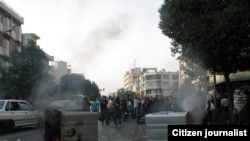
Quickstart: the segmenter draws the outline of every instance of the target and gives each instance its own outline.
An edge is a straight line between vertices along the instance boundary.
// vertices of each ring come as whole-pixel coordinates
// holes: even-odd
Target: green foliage
[[[131,91],[128,91],[123,88],[121,88],[117,90],[117,96],[122,97],[126,97],[131,95],[135,95],[135,92]]]
[[[250,1],[246,0],[165,0],[159,11],[160,15],[160,20],[159,27],[162,31],[162,33],[173,40],[171,50],[173,55],[180,54],[181,57],[185,58],[198,65],[214,73],[223,73],[225,78],[227,91],[229,92],[230,107],[232,108],[232,94],[229,77],[229,73],[234,73],[238,71],[243,71],[250,70],[250,38],[249,34],[250,28]]]
[[[11,55],[11,64],[10,68],[6,71],[2,80],[4,81],[5,87],[6,97],[9,98],[19,98],[26,99],[36,92],[33,88],[40,83],[45,80],[49,80],[48,70],[48,66],[45,61],[45,53],[40,49],[32,42],[28,45],[29,46],[23,47],[21,52],[13,52]]]
[[[250,5],[247,0],[237,1],[239,0],[225,0],[221,1],[213,0],[166,0],[159,10],[161,19],[159,26],[163,33],[165,35],[173,39],[171,51],[175,55],[181,52],[181,56],[189,59],[193,62],[213,71],[218,72],[222,72],[226,70],[233,72],[241,71],[250,69],[250,66],[245,64],[250,61],[250,46],[249,48],[250,40],[249,34],[250,28],[250,10],[249,12]]]

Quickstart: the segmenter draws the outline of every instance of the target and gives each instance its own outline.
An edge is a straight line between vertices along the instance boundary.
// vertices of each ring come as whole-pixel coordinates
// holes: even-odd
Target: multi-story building
[[[21,16],[15,11],[7,4],[4,1],[0,0],[0,67],[7,68],[11,65],[9,59],[10,61],[10,56],[11,52],[16,51],[21,51],[22,33],[21,25],[24,23],[24,18]]]
[[[39,36],[34,33],[23,33],[22,36],[22,46],[24,47],[28,46],[32,41],[38,48],[40,48],[37,44],[37,40],[41,39],[40,38]],[[50,60],[51,61],[54,61],[54,57],[49,55],[45,52],[44,51],[45,55],[45,63],[49,65]]]
[[[127,70],[124,76],[124,89],[128,91],[132,91],[143,96],[148,96],[150,95],[155,96],[156,94],[160,94],[164,96],[169,96],[176,93],[178,88],[178,84],[179,72],[166,72],[164,69],[160,71],[157,71],[157,68],[133,68],[128,71]]]
[[[59,84],[62,76],[68,74],[72,73],[71,72],[71,69],[68,68],[67,62],[61,61],[50,61],[50,73],[53,77],[54,75],[54,82],[57,84]]]
[[[156,71],[149,71],[146,69],[145,69],[142,74],[140,78],[140,91],[141,95],[148,96],[154,96],[158,94],[161,95],[165,96],[169,96],[174,94],[177,92],[178,86],[179,73],[177,72],[166,72],[164,69],[160,71],[154,70]]]
[[[39,36],[34,33],[23,33],[22,36],[22,46],[25,46],[23,47],[28,46],[28,43],[29,45],[32,41],[36,46],[37,44],[37,40],[41,39],[40,38]]]
[[[137,83],[138,84],[137,82],[139,78],[141,75],[141,68],[135,67],[133,68],[132,68],[125,72],[124,79],[124,89],[128,91],[133,91],[137,92],[138,87]]]

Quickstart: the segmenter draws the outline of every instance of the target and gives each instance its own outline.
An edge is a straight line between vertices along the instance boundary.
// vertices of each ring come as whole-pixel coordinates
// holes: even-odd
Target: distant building
[[[57,84],[59,84],[60,81],[62,76],[68,74],[72,73],[71,72],[71,69],[68,68],[67,62],[61,61],[50,61],[50,73],[53,77],[54,75],[54,82]]]
[[[29,45],[31,42],[35,43],[36,46],[37,44],[37,40],[41,39],[40,38],[39,36],[34,33],[23,33],[22,36],[22,44],[24,47]]]
[[[125,73],[124,78],[124,89],[128,91],[132,91],[136,93],[144,96],[148,96],[150,95],[155,96],[156,94],[160,94],[164,96],[168,96],[176,93],[178,88],[179,74],[179,72],[166,72],[164,69],[160,71],[157,71],[157,68],[133,68],[131,69]]]
[[[151,72],[147,70],[144,70],[141,76],[139,81],[140,83],[140,94],[146,96],[154,96],[158,94],[161,95],[165,96],[169,96],[175,94],[176,94],[178,87],[179,72],[166,72],[164,69],[160,71],[155,71]]]
[[[128,91],[133,91],[135,88],[136,81],[138,80],[141,75],[141,68],[135,67],[137,68],[132,68],[125,72],[124,79],[124,89]]]

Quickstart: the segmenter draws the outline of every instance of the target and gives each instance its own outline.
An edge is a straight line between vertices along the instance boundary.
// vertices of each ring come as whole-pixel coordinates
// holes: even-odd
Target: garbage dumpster
[[[146,131],[147,141],[167,141],[168,139],[168,125],[186,125],[188,122],[188,113],[186,112],[180,112],[166,111],[162,111],[160,112],[146,114],[145,119],[146,123],[145,125],[146,127]]]
[[[85,112],[81,110],[78,109],[72,102],[73,101],[68,101],[63,100],[65,101],[57,101],[53,103],[46,109],[45,114],[45,141],[80,141],[78,140],[85,141],[98,141],[98,114],[95,112]]]

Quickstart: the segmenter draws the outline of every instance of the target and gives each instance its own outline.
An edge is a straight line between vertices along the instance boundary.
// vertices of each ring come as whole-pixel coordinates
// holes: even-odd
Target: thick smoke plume
[[[101,56],[104,51],[106,51],[111,48],[115,48],[117,46],[115,46],[110,43],[114,42],[119,39],[124,32],[124,31],[128,29],[128,20],[127,16],[121,16],[116,18],[108,20],[107,22],[99,23],[101,24],[89,32],[87,36],[78,44],[79,47],[74,51],[74,55],[71,61],[70,61],[72,64],[72,68],[77,68],[82,67],[82,71],[84,71],[84,73],[88,71],[88,67],[92,65],[96,62],[100,62],[103,60],[98,60],[98,56]]]

